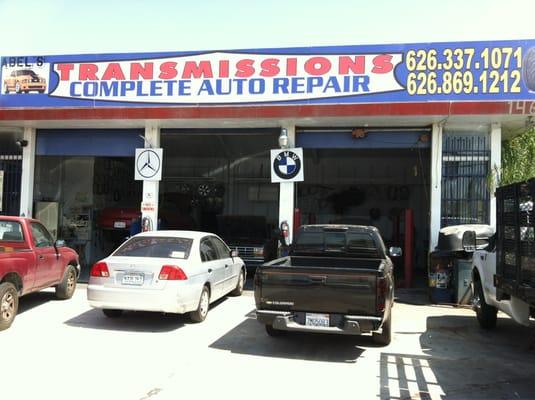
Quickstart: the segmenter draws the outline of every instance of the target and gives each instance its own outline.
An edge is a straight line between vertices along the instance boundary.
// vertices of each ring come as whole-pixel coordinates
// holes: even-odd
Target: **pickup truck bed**
[[[254,281],[257,320],[265,325],[269,335],[279,334],[283,331],[304,331],[334,333],[356,335],[364,333],[373,333],[380,336],[383,331],[390,330],[390,313],[393,287],[392,264],[389,258],[361,257],[341,251],[327,251],[323,254],[288,256],[262,265],[257,271]],[[384,344],[390,341],[390,332],[387,339],[383,334]],[[379,234],[372,230],[371,235]]]
[[[258,288],[259,306],[273,306],[272,301],[285,303],[283,309],[294,311],[310,311],[349,314],[359,314],[374,315],[376,311],[376,284],[381,260],[362,260],[338,258],[300,257],[290,257],[277,260],[270,265],[266,265],[259,276]]]

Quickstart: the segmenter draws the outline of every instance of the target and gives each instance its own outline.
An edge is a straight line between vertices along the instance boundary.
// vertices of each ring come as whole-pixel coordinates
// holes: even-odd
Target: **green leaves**
[[[498,184],[503,185],[526,180],[535,177],[535,128],[532,127],[522,134],[502,143],[502,161],[501,175]]]

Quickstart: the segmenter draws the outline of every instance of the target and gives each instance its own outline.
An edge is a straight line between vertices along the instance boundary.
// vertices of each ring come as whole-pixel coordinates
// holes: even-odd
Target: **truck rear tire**
[[[392,310],[390,310],[389,318],[385,321],[384,321],[381,333],[372,333],[372,338],[374,342],[375,343],[379,345],[386,346],[390,344],[391,343],[392,333],[391,321],[392,317]]]
[[[18,309],[18,302],[19,304],[18,293],[16,287],[12,283],[7,282],[0,284],[0,331],[4,330],[10,327],[17,313]]]
[[[474,297],[472,302],[476,313],[477,319],[479,323],[481,328],[488,330],[495,328],[497,323],[497,309],[494,307],[487,304],[484,297],[481,281],[478,279],[474,281]]]
[[[77,274],[76,269],[72,265],[68,265],[65,271],[64,276],[61,282],[56,286],[55,290],[55,294],[58,299],[70,299],[73,295],[75,291],[76,287],[77,279]]]
[[[269,336],[274,337],[278,337],[282,336],[285,332],[281,330],[273,328],[273,326],[269,324],[266,324],[265,326],[266,332]]]

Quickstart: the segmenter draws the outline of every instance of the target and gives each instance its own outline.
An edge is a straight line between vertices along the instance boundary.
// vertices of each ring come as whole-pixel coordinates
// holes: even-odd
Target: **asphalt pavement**
[[[367,337],[351,337],[327,335],[291,334],[278,338],[269,337],[255,319],[253,294],[249,289],[240,297],[228,297],[214,304],[203,324],[193,323],[185,316],[130,312],[117,319],[107,319],[100,310],[91,309],[86,302],[85,285],[79,285],[74,297],[66,301],[54,300],[53,291],[49,290],[22,298],[19,313],[12,327],[0,333],[2,362],[0,400],[37,399],[145,400],[212,399],[337,399],[460,399],[483,398],[488,399],[535,398],[533,378],[535,330],[518,325],[501,314],[496,331],[489,332],[480,330],[473,312],[467,308],[427,304],[421,292],[402,292],[393,310],[394,339],[388,347],[378,347]]]

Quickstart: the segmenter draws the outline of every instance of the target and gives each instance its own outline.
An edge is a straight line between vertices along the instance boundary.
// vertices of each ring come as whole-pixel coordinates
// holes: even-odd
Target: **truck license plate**
[[[144,278],[142,274],[125,274],[122,279],[122,284],[125,285],[142,285],[144,280]]]
[[[307,313],[306,312],[305,325],[308,326],[325,327],[329,327],[329,314]]]
[[[115,221],[114,224],[114,228],[122,229],[126,228],[126,222],[122,221]]]

